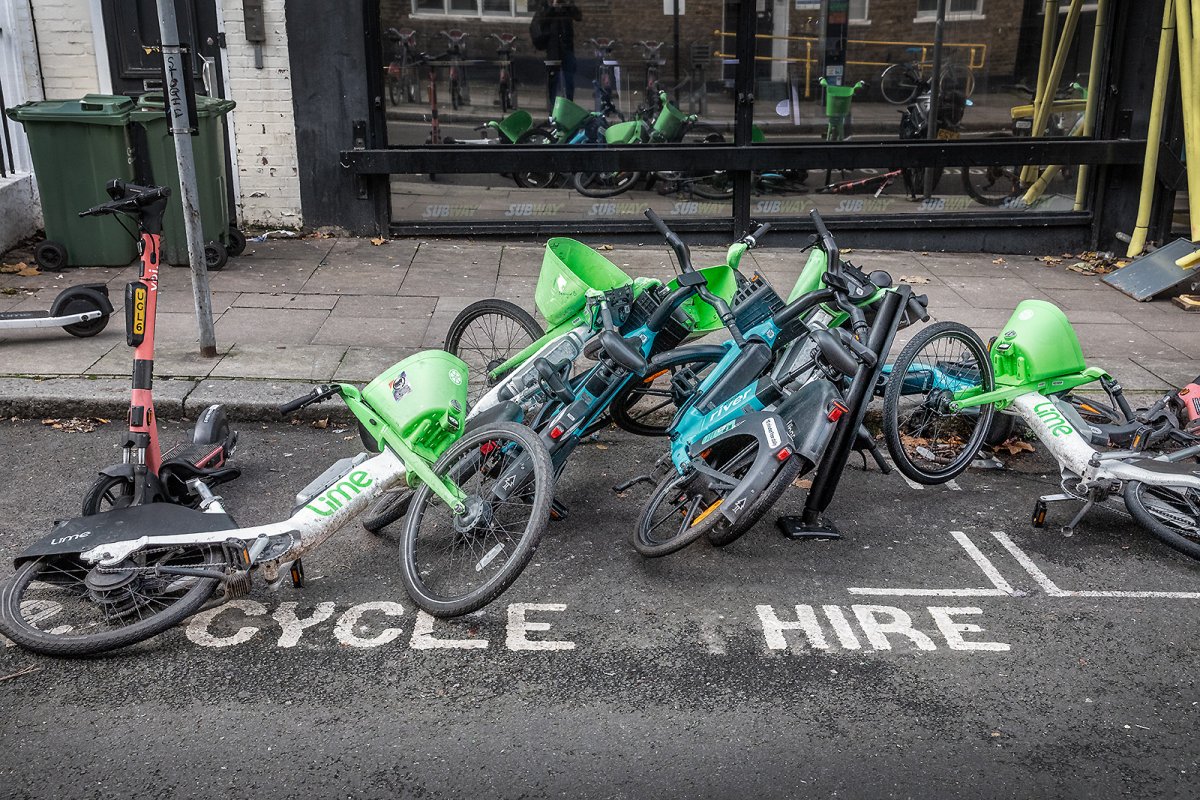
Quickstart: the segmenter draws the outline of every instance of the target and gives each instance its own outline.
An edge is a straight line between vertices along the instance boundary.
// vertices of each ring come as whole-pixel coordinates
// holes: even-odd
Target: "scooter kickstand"
[[[1083,506],[1069,523],[1061,529],[1064,537],[1069,537],[1073,536],[1075,529],[1085,516],[1095,505],[1097,501],[1093,498],[1089,497],[1085,502]]]

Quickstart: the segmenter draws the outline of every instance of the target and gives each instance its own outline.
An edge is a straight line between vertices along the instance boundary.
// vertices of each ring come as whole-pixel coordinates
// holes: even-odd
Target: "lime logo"
[[[1032,319],[1035,313],[1033,309],[1028,309],[1028,308],[1021,311],[1018,315],[1018,319],[1022,321],[1027,321],[1030,319]]]
[[[463,379],[461,373],[456,369],[450,369],[448,375],[450,381],[457,386],[462,384]]]
[[[346,505],[364,489],[372,485],[373,481],[366,471],[358,470],[351,473],[328,489],[311,503],[307,504],[305,508],[322,517],[329,517]]]
[[[1074,431],[1050,400],[1038,404],[1033,407],[1034,412],[1055,437],[1071,435]]]

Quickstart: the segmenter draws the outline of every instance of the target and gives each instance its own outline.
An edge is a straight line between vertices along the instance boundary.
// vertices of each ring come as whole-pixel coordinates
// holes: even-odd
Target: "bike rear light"
[[[785,461],[792,455],[792,451],[789,448],[785,447],[781,448],[776,457],[781,462]]]
[[[495,450],[496,446],[496,441],[489,441],[482,444],[479,449],[481,454],[485,456],[489,455]]]
[[[836,422],[849,410],[848,407],[841,402],[835,400],[827,414],[827,418],[832,422]]]
[[[553,440],[557,440],[563,435],[564,431],[561,427],[556,425],[551,429],[550,434],[550,438]]]

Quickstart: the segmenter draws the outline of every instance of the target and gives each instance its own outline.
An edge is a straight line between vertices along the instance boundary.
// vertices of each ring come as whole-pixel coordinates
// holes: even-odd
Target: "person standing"
[[[530,30],[535,32],[534,46],[545,51],[545,60],[548,70],[548,108],[552,110],[554,99],[559,92],[560,77],[562,84],[562,94],[569,100],[573,100],[576,68],[576,59],[574,45],[574,23],[582,19],[581,11],[573,0],[548,0],[536,14]]]

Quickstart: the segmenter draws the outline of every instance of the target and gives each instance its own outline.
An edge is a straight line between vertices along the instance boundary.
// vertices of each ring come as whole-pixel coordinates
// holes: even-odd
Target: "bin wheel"
[[[64,268],[68,265],[68,254],[64,246],[51,240],[45,240],[36,247],[34,255],[35,262],[43,271],[54,271]]]
[[[220,271],[228,262],[229,254],[224,246],[219,243],[214,241],[206,244],[204,250],[206,268],[211,271]]]
[[[228,233],[228,243],[226,247],[227,254],[231,257],[238,257],[245,251],[247,243],[247,239],[244,233],[236,227],[230,226]]]

